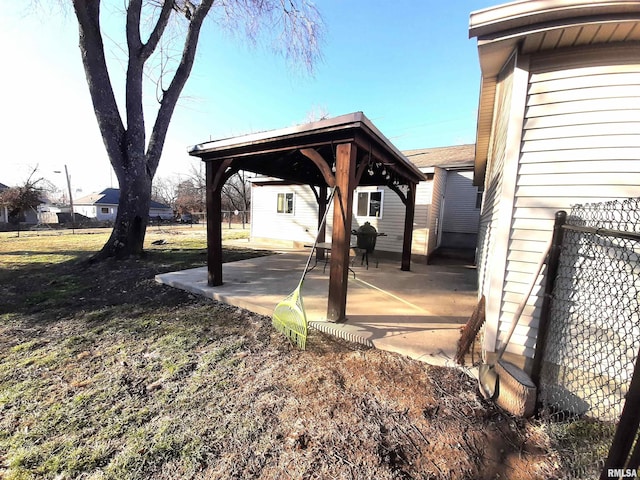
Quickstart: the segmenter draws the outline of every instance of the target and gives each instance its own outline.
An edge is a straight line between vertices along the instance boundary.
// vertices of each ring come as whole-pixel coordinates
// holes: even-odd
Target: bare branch
[[[147,168],[151,175],[155,174],[163,147],[170,120],[181,92],[190,74],[193,65],[201,27],[213,4],[213,0],[203,0],[192,15],[189,25],[181,60],[171,83],[162,99],[147,151]]]
[[[99,19],[100,5],[97,1],[87,2],[83,0],[73,0],[73,5],[79,26],[79,45],[86,77],[92,101],[98,124],[108,155],[115,167],[113,159],[121,158],[124,134],[125,129],[118,109],[106,63]]]
[[[163,35],[169,21],[174,3],[173,1],[168,1],[168,0],[163,3],[160,14],[155,26],[141,52],[141,56],[144,60],[148,59],[155,50],[159,42]]]

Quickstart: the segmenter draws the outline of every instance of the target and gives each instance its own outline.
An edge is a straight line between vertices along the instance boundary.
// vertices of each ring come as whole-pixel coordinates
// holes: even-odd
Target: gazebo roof
[[[373,185],[417,183],[425,179],[423,175],[373,124],[361,111],[337,117],[301,125],[202,143],[189,148],[188,153],[205,161],[219,161],[233,158],[236,168],[287,180],[317,186],[327,186],[326,179],[321,170],[300,150],[313,149],[322,157],[329,170],[335,168],[335,145],[354,142],[358,146],[357,164],[367,163],[369,167],[361,177],[360,185]]]

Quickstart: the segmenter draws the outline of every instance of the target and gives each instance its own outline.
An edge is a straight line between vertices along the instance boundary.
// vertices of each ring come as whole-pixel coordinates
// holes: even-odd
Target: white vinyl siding
[[[354,193],[354,204],[352,224],[352,229],[357,229],[367,221],[380,233],[385,233],[387,236],[382,236],[377,239],[376,246],[377,250],[397,253],[402,252],[402,243],[404,228],[404,220],[406,211],[406,207],[396,193],[385,187],[358,187]],[[358,194],[366,192],[382,192],[383,202],[383,213],[381,218],[369,217],[358,217],[356,209],[358,205],[356,201]]]
[[[436,167],[432,184],[432,202],[429,217],[429,235],[428,252],[429,254],[435,250],[438,246],[442,224],[442,212],[444,196],[445,196],[446,186],[447,171]]]
[[[256,238],[264,238],[294,242],[313,242],[317,233],[317,202],[314,194],[308,186],[287,186],[285,191],[282,186],[260,186],[254,185],[252,189],[251,214],[251,237]],[[295,198],[295,205],[293,214],[277,214],[278,194],[293,193]]]
[[[443,219],[443,231],[447,232],[476,234],[478,230],[479,220],[479,211],[476,207],[477,189],[472,183],[472,172],[449,171],[447,175],[447,183]]]
[[[423,255],[427,255],[432,252],[428,249],[429,240],[431,236],[431,231],[429,227],[429,216],[432,209],[431,201],[432,197],[432,181],[425,181],[419,183],[416,190],[416,200],[414,216],[414,226],[412,250],[412,254]]]
[[[512,228],[510,234],[501,316],[510,317],[517,306],[550,237],[555,213],[560,209],[569,211],[573,204],[597,202],[640,195],[640,65],[636,49],[623,50],[596,48],[582,50],[578,56],[565,54],[539,55],[532,57],[521,152],[516,183]],[[529,301],[508,351],[533,357],[541,300],[534,295],[540,291],[538,287]],[[510,325],[501,321],[500,329],[503,333]]]

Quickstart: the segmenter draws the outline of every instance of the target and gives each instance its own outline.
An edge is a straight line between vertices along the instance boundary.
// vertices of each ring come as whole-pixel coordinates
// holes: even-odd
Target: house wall
[[[317,230],[317,202],[314,194],[308,186],[292,185],[258,185],[254,184],[251,190],[252,194],[251,205],[251,239],[270,239],[288,242],[310,243],[314,241]],[[294,193],[294,209],[292,214],[282,213],[277,213],[277,193]],[[330,213],[328,219],[332,218]]]
[[[475,248],[477,243],[477,236],[480,210],[476,206],[477,187],[472,184],[473,171],[458,171],[452,170],[447,172],[447,182],[444,206],[442,213],[442,229],[441,246],[452,248]]]
[[[442,220],[442,208],[444,201],[444,197],[446,189],[446,185],[447,171],[441,168],[436,167],[435,170],[432,185],[432,201],[428,219],[429,231],[431,232],[428,241],[428,254],[434,251],[438,246],[440,235]]]
[[[89,218],[96,218],[96,207],[92,205],[74,205],[74,212],[85,216]]]
[[[414,216],[414,225],[412,251],[413,254],[427,256],[432,252],[429,249],[430,241],[433,231],[430,225],[430,217],[432,209],[433,182],[431,180],[418,183],[416,191],[416,202]]]
[[[500,230],[504,232],[502,238],[506,238],[505,226],[501,224],[501,204],[504,181],[504,171],[509,125],[509,116],[513,91],[513,79],[515,68],[515,55],[505,65],[497,80],[493,120],[484,187],[483,202],[480,218],[477,261],[478,267],[478,296],[486,296],[486,327],[484,331],[484,351],[495,352],[498,324],[500,316],[501,298],[506,260],[506,251],[497,247]]]
[[[506,195],[503,188],[500,209],[509,209],[510,227],[507,232],[496,231],[500,236],[492,246],[492,226],[496,219],[496,197],[490,190],[498,191],[491,184],[492,178],[497,178],[494,168],[499,164],[499,151],[491,152],[485,186],[486,191],[481,224],[483,263],[480,274],[482,291],[492,294],[492,307],[498,306],[499,323],[488,317],[484,348],[492,352],[499,344],[499,339],[509,328],[512,318],[550,238],[555,212],[561,209],[568,210],[574,204],[640,196],[640,63],[636,47],[620,46],[609,47],[587,47],[531,56],[526,66],[528,71],[526,88],[513,88],[512,102],[527,101],[520,115],[522,122],[520,131],[508,131],[507,146],[510,142],[520,144],[518,151],[504,158],[502,185],[514,184],[513,194]],[[533,357],[539,316],[541,276],[507,350],[528,359]],[[492,261],[501,256],[496,246],[500,241],[506,244],[506,263],[502,272]],[[493,134],[499,138],[501,129],[502,115],[498,115]],[[518,123],[518,115],[512,112],[509,121]],[[508,168],[508,163],[514,164],[517,168]],[[494,284],[503,288],[494,291]],[[491,271],[486,265],[491,261]]]
[[[317,202],[314,194],[308,186],[294,185],[287,186],[254,184],[252,188],[251,216],[251,237],[253,241],[268,240],[280,241],[290,244],[298,244],[313,243],[317,230]],[[377,239],[376,250],[401,254],[404,228],[405,206],[396,193],[385,187],[359,187],[354,194],[354,205],[352,229],[356,229],[367,221],[381,233],[387,233]],[[416,191],[416,206],[414,226],[414,234],[412,252],[419,255],[427,255],[427,242],[430,237],[427,218],[430,208],[428,201],[431,191],[430,182],[421,182]],[[383,191],[382,218],[362,217],[357,216],[356,206],[357,192]],[[276,212],[278,193],[294,192],[294,214],[281,214]],[[331,239],[332,225],[332,206],[327,219],[327,240]]]

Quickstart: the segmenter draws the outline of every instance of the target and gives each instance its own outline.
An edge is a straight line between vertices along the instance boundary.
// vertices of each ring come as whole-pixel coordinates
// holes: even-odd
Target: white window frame
[[[295,192],[288,191],[286,192],[278,192],[276,195],[276,213],[279,215],[294,215],[295,209]],[[286,206],[287,202],[286,200],[289,195],[291,196],[291,211],[287,211]],[[280,211],[279,205],[281,196],[283,196],[285,204],[284,205],[284,210]]]
[[[362,191],[356,190],[355,201],[355,214],[356,218],[378,219],[382,219],[383,215],[384,203],[384,190],[364,190]],[[371,194],[380,194],[380,201],[379,216],[371,215]],[[359,215],[360,197],[362,195],[366,195],[367,199],[367,215]]]
[[[100,207],[100,213],[104,215],[105,214],[110,214],[111,212],[109,207]]]

